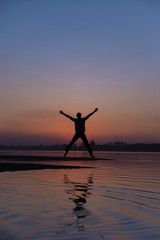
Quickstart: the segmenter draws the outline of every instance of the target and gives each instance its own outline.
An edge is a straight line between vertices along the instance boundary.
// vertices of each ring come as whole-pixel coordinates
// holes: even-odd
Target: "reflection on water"
[[[0,173],[0,240],[24,240],[35,239],[39,240],[64,239],[84,239],[91,239],[95,240],[100,239],[120,240],[118,239],[136,240],[151,239],[160,240],[160,199],[160,154],[140,154],[135,159],[135,154],[127,153],[120,154],[119,159],[117,153],[114,157],[105,153],[103,157],[109,157],[114,158],[117,156],[118,161],[102,161],[80,162],[79,165],[88,166],[97,166],[97,168],[89,169],[68,169],[42,170],[11,172],[4,172]]]
[[[91,193],[90,191],[93,183],[93,177],[92,175],[87,178],[87,182],[85,183],[75,182],[70,180],[68,176],[65,173],[64,178],[64,184],[66,185],[67,189],[65,190],[70,200],[72,200],[74,204],[73,212],[75,215],[77,219],[76,218],[75,224],[80,232],[85,230],[85,228],[82,222],[79,221],[80,218],[84,218],[90,215],[91,215],[91,211],[89,209],[85,208],[85,205],[87,201],[87,199]]]

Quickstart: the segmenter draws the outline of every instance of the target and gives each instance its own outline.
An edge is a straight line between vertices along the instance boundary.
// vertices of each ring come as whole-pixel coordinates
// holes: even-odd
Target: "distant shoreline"
[[[94,141],[91,141],[90,144],[93,151],[113,151],[132,152],[160,152],[160,143],[150,143],[152,144],[141,143],[129,144],[122,142],[118,142],[103,144],[101,145],[97,144],[96,145]],[[64,151],[67,145],[68,144],[63,144],[45,145],[41,144],[41,145],[28,146],[20,145],[12,145],[8,146],[4,145],[0,145],[0,150],[28,150],[51,151]],[[71,150],[72,151],[86,151],[86,149],[84,145],[83,144],[79,146],[75,145],[74,144]]]

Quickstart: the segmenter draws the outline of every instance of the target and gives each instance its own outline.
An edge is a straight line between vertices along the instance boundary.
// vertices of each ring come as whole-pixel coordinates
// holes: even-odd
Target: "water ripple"
[[[76,169],[39,170],[23,172],[4,172],[0,174],[0,197],[1,201],[0,210],[0,232],[2,240],[8,240],[12,239],[21,240],[36,239],[40,240],[61,239],[112,239],[126,239],[130,240],[134,239],[138,240],[145,239],[160,239],[160,183],[159,170],[156,165],[152,164],[148,167],[143,166],[143,172],[141,168],[137,167],[132,168],[130,164],[123,166],[117,163],[116,164],[106,163],[101,166],[97,163],[99,167],[95,169]]]

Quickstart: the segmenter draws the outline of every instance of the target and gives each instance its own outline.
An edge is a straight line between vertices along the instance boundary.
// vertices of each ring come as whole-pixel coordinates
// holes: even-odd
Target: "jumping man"
[[[83,118],[81,118],[81,114],[79,111],[77,114],[77,118],[74,118],[66,114],[62,111],[60,109],[60,114],[62,114],[71,120],[75,123],[75,134],[72,139],[68,146],[66,147],[64,156],[66,156],[68,152],[72,146],[76,141],[77,140],[80,138],[81,138],[86,146],[89,153],[92,158],[94,158],[92,149],[91,148],[86,137],[85,132],[85,121],[92,115],[99,110],[98,109],[97,107],[96,109],[85,117]]]

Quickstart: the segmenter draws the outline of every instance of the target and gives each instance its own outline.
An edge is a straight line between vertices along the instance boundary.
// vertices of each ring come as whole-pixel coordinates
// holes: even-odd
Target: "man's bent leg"
[[[79,135],[77,134],[75,134],[72,139],[68,146],[67,146],[65,150],[66,152],[64,155],[65,157],[72,146],[76,141],[79,137]]]
[[[81,138],[83,141],[85,145],[86,146],[89,153],[92,158],[94,158],[92,149],[91,148],[89,144],[85,134],[83,134],[82,133]]]

